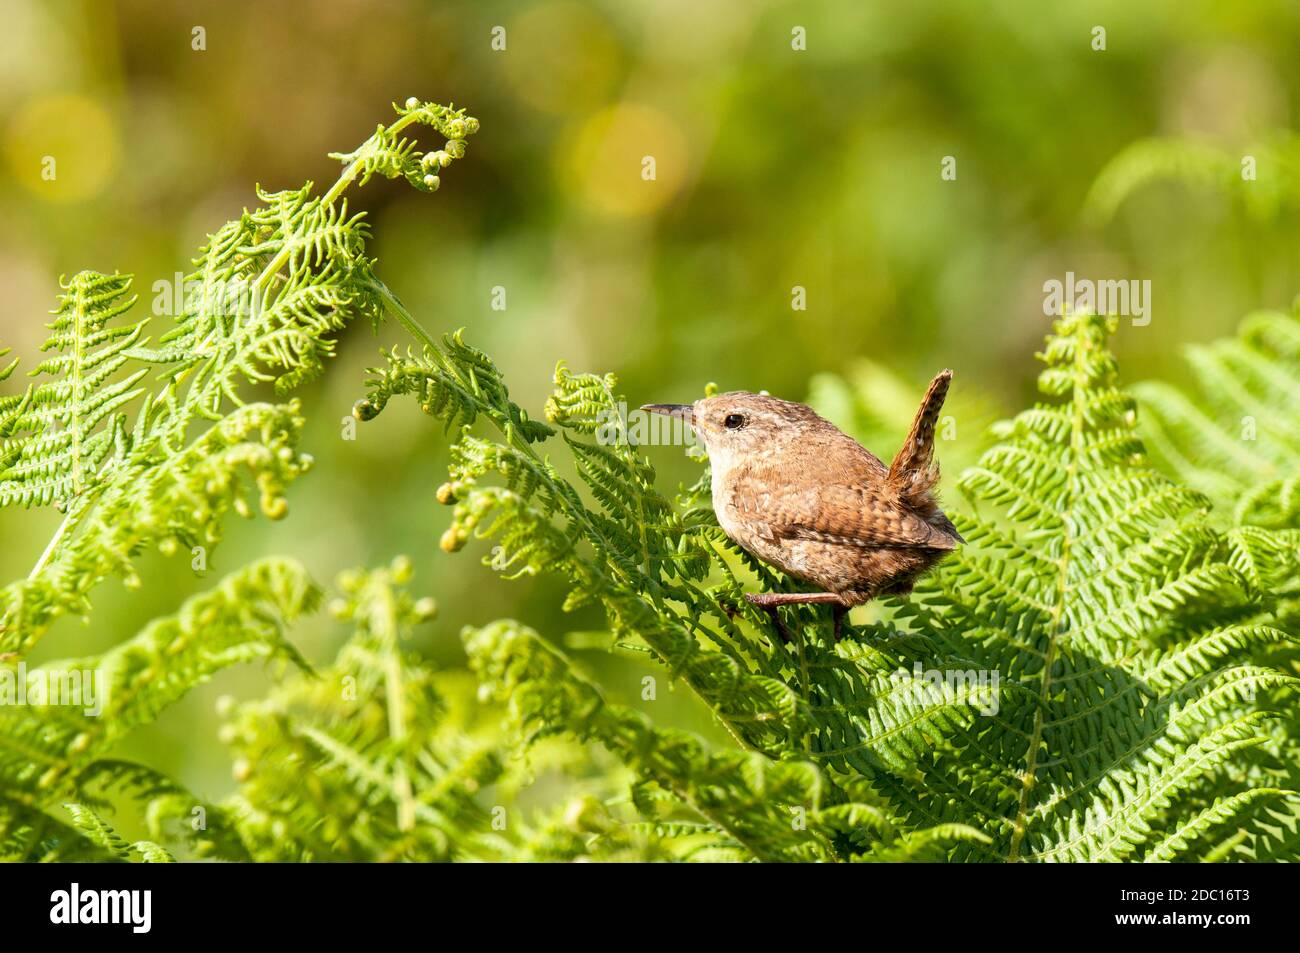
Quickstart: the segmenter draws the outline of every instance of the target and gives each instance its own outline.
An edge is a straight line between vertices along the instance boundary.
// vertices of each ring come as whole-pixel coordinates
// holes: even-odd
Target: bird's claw
[[[743,593],[743,598],[753,606],[763,609],[770,619],[774,627],[780,635],[783,642],[788,643],[792,641],[792,636],[780,617],[778,608],[779,602],[771,597],[779,595],[772,593]],[[735,609],[728,610],[727,606],[723,605],[724,611],[728,611],[729,618],[734,616]]]

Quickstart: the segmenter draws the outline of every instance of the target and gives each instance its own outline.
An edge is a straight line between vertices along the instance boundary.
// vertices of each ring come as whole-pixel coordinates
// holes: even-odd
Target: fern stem
[[[363,158],[359,157],[350,163],[320,200],[322,206],[332,205],[354,181],[365,165]],[[254,291],[262,291],[288,261],[292,253],[292,243],[287,240],[258,276],[253,286]],[[409,114],[400,118],[387,130],[394,133],[399,132],[416,120],[414,114]]]
[[[737,843],[762,863],[773,863],[780,862],[781,858],[766,851],[760,845],[740,832],[736,824],[730,823],[716,812],[703,806],[691,792],[688,785],[672,782],[668,779],[661,779],[679,798],[709,822],[735,839]]]
[[[69,417],[68,423],[71,428],[71,452],[72,462],[71,493],[76,494],[82,489],[82,428],[79,416],[83,400],[83,378],[85,367],[85,350],[87,346],[86,311],[86,300],[78,281],[74,278],[75,294],[75,328],[74,345],[72,351],[71,371],[72,399],[79,412]]]
[[[381,281],[376,279],[373,285],[375,291],[381,298],[388,309],[400,324],[426,349],[434,355],[440,355],[440,349],[432,337],[409,312],[391,290]]]
[[[351,162],[329,190],[322,196],[322,205],[332,204],[355,179],[364,167],[364,160],[361,156]],[[417,116],[413,113],[408,113],[395,121],[387,130],[390,134],[399,132],[416,121]]]
[[[1007,861],[1013,863],[1019,862],[1023,841],[1027,832],[1029,804],[1038,766],[1038,751],[1042,743],[1046,718],[1045,714],[1052,686],[1052,667],[1055,661],[1061,622],[1069,591],[1069,572],[1074,530],[1072,519],[1062,520],[1062,549],[1058,565],[1057,594],[1052,609],[1034,719],[1017,811],[1013,827]],[[1078,477],[1079,461],[1083,453],[1083,431],[1085,424],[1084,390],[1076,376],[1072,392],[1071,451],[1066,474],[1066,485],[1070,494],[1069,509],[1073,510]],[[1086,347],[1080,345],[1074,355],[1076,374],[1082,374]]]
[[[29,581],[36,579],[47,567],[52,560],[62,542],[74,529],[89,508],[88,499],[75,507],[70,508],[28,576]]]
[[[407,727],[404,708],[405,696],[401,656],[398,641],[398,625],[392,590],[388,585],[383,585],[372,621],[384,650],[385,690],[390,737],[398,750],[394,766],[394,786],[397,799],[397,813],[398,829],[404,832],[413,831],[416,821],[416,804],[405,762],[406,754]]]

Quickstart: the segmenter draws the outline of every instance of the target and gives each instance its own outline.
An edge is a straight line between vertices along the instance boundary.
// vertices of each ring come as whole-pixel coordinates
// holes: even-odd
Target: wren
[[[731,539],[761,560],[821,591],[809,592],[747,593],[745,599],[767,611],[784,639],[790,638],[776,610],[781,604],[828,603],[834,607],[834,636],[838,640],[844,613],[881,595],[906,595],[916,580],[964,541],[940,507],[934,491],[940,472],[933,458],[935,427],[952,377],[946,369],[932,380],[904,443],[889,466],[806,405],[739,391],[701,399],[690,405],[652,404],[640,409],[683,419],[703,441],[712,465],[712,501],[719,524]]]

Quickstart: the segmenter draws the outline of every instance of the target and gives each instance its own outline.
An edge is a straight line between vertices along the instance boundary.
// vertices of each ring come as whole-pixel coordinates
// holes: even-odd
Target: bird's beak
[[[658,414],[681,419],[689,425],[693,425],[693,407],[689,404],[650,404],[640,407],[641,411]]]

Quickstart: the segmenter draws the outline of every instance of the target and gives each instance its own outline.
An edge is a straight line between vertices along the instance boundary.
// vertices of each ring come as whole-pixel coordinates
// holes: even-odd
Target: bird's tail
[[[891,463],[888,476],[889,481],[909,503],[919,508],[933,502],[929,494],[939,477],[938,467],[933,460],[934,432],[951,381],[952,370],[943,370],[932,380],[915,417],[910,433]]]

